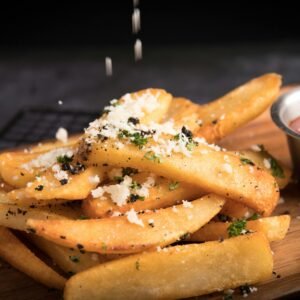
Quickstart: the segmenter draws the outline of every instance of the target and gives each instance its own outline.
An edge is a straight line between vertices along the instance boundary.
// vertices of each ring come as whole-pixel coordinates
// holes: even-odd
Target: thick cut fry
[[[35,235],[30,235],[29,238],[35,245],[49,256],[65,273],[69,274],[73,274],[81,272],[87,269],[102,263],[115,259],[120,257],[117,255],[101,255],[97,253],[81,252],[78,250],[67,248],[56,244]]]
[[[25,187],[27,183],[33,180],[38,175],[43,172],[46,167],[42,167],[45,161],[47,166],[51,166],[50,161],[56,162],[56,157],[67,151],[73,149],[70,147],[64,147],[62,148],[58,148],[47,151],[31,153],[25,153],[20,151],[10,152],[4,153],[0,155],[0,175],[6,183],[14,187],[19,188]]]
[[[254,211],[243,204],[232,200],[231,199],[227,199],[220,213],[231,218],[236,219],[248,218],[250,216],[254,213]]]
[[[91,145],[91,149],[89,153],[89,163],[105,163],[120,167],[131,167],[136,168],[150,172],[178,181],[185,182],[196,185],[205,191],[218,194],[244,204],[266,216],[270,215],[276,204],[279,196],[279,192],[277,184],[273,177],[262,169],[243,164],[238,156],[228,155],[222,151],[217,151],[203,144],[196,146],[191,157],[185,156],[179,153],[174,153],[169,157],[164,157],[159,161],[153,159],[149,159],[145,152],[132,145],[125,145],[120,149],[116,148],[111,140],[103,143],[95,143]]]
[[[186,205],[179,205],[174,208],[161,209],[156,212],[147,213],[139,215],[139,219],[143,222],[143,226],[130,223],[126,217],[118,217],[94,220],[80,220],[76,221],[64,220],[37,220],[29,219],[27,222],[28,227],[32,229],[39,235],[45,238],[63,246],[76,248],[79,244],[81,248],[91,252],[108,253],[134,253],[158,246],[162,247],[172,243],[184,237],[189,233],[194,232],[209,221],[215,215],[219,212],[225,202],[223,198],[215,195],[209,195],[192,202],[192,207],[186,207]],[[62,240],[61,236],[65,237]]]
[[[169,251],[152,252],[130,256],[121,260],[106,263],[83,272],[70,278],[66,285],[64,296],[66,300],[101,299],[179,299],[202,295],[230,288],[234,288],[244,284],[251,284],[263,281],[272,276],[273,260],[268,241],[263,234],[256,233],[226,240],[222,242],[209,242],[202,244],[194,244],[167,248]]]
[[[51,288],[63,289],[65,283],[65,279],[48,266],[42,261],[37,257],[6,228],[0,226],[0,257],[1,257],[17,269],[26,274],[30,277],[39,282]]]
[[[282,215],[280,216],[268,217],[255,220],[247,221],[246,225],[246,229],[255,232],[263,232],[270,242],[284,239],[289,227],[290,221],[290,215]],[[227,228],[230,226],[231,222],[212,222],[201,228],[189,237],[188,241],[209,241],[221,239],[228,238]]]
[[[67,184],[63,184],[55,178],[53,172],[49,170],[44,174],[34,181],[31,185],[24,188],[11,191],[7,195],[11,202],[12,203],[17,203],[21,205],[23,202],[27,203],[29,198],[33,202],[34,199],[42,201],[43,200],[59,199],[68,200],[76,200],[85,199],[91,191],[93,189],[97,186],[98,182],[91,180],[91,179],[98,175],[100,179],[104,179],[104,172],[102,168],[90,167],[85,170],[79,174],[75,175],[70,175],[69,179]]]
[[[248,122],[254,119],[267,109],[276,98],[278,96],[281,83],[281,77],[276,74],[267,74],[254,79],[242,85],[220,98],[208,104],[200,106],[182,98],[176,99],[171,105],[169,116],[174,119],[177,125],[188,125],[190,130],[197,136],[205,137],[210,142],[214,142],[222,138]],[[184,110],[182,107],[184,104]]]
[[[245,150],[236,152],[234,153],[238,153],[241,157],[249,159],[259,167],[264,169],[271,174],[275,178],[278,185],[280,189],[284,189],[290,181],[292,173],[290,169],[278,161],[265,150],[262,148],[263,149],[259,152],[254,151],[250,150]],[[261,147],[263,146],[259,146],[257,147]]]
[[[46,220],[51,219],[68,219],[60,214],[54,213],[45,209],[20,207],[2,204],[0,204],[0,226],[2,226],[18,230],[26,231],[27,229],[26,223],[29,218],[32,219]]]
[[[204,195],[204,192],[200,190],[197,186],[185,183],[174,182],[174,181],[161,177],[155,177],[155,185],[149,188],[149,195],[144,199],[131,203],[126,204],[122,206],[118,206],[114,204],[110,197],[106,196],[105,199],[99,198],[94,198],[90,196],[82,202],[82,206],[84,214],[92,218],[110,216],[115,212],[124,213],[128,211],[132,208],[136,211],[150,210],[168,207],[177,204],[183,200],[194,200]],[[143,172],[132,176],[133,180],[139,184],[143,184],[151,174]]]

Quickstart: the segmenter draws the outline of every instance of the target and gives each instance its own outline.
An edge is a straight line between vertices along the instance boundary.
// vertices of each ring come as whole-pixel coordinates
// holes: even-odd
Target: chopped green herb
[[[246,220],[241,219],[243,220],[238,220],[234,222],[233,222],[228,226],[227,230],[229,237],[233,237],[238,236],[242,234],[248,233],[249,232],[246,228]]]
[[[130,138],[131,143],[139,147],[139,149],[142,149],[144,145],[146,145],[148,141],[148,139],[143,136],[144,135],[138,132],[133,133],[133,134],[126,130],[121,130],[118,135],[118,138],[121,139],[125,138]]]
[[[173,140],[174,140],[178,141],[180,138],[180,134],[176,134],[173,138]]]
[[[240,291],[243,295],[245,294],[247,295],[251,293],[251,290],[249,285],[248,284],[244,284],[246,285],[243,285],[239,287]]]
[[[275,177],[281,178],[285,178],[284,172],[282,168],[279,164],[277,160],[275,158],[271,157],[269,159],[271,166],[272,175]]]
[[[77,263],[81,262],[80,261],[80,258],[77,256],[69,256],[69,258],[72,262]]]
[[[132,180],[132,184],[130,186],[131,189],[140,189],[141,188],[141,184],[137,183],[139,182],[133,181]]]
[[[35,190],[38,191],[42,191],[44,187],[43,185],[37,185],[39,186],[35,187]]]
[[[253,166],[255,165],[250,159],[241,157],[240,160],[243,165],[248,165],[246,164]]]
[[[135,266],[136,270],[140,270],[140,263],[138,259],[135,263]]]
[[[144,158],[147,158],[145,159],[158,163],[162,162],[161,161],[160,156],[155,154],[154,152],[150,151],[149,151],[145,153]]]
[[[169,185],[169,190],[172,191],[178,188],[179,186],[179,182],[171,182]]]
[[[144,201],[145,197],[135,194],[130,194],[129,201],[131,203],[133,203],[137,201],[138,200]]]
[[[255,212],[252,216],[247,219],[248,220],[256,220],[260,218],[261,217],[260,214],[256,213]]]
[[[128,167],[124,168],[122,168],[122,175],[123,177],[127,175],[127,176],[131,176],[133,174],[137,174],[138,172],[138,170],[134,168]]]
[[[183,126],[181,130],[181,133],[186,136],[189,140],[193,138],[193,135],[191,131],[189,130],[184,126]]]
[[[90,218],[84,215],[81,215],[77,218],[80,220],[85,220]]]
[[[64,156],[58,156],[56,159],[58,163],[68,163],[72,162],[73,158],[74,157],[69,157],[66,155],[62,155]]]
[[[148,141],[148,139],[144,137],[139,133],[138,134],[137,132],[132,135],[133,139],[131,141],[134,145],[138,146],[139,149],[142,149],[144,145],[146,145]]]
[[[198,147],[198,143],[192,140],[191,142],[190,140],[190,142],[186,144],[186,148],[190,151],[194,151],[193,150],[197,145]]]

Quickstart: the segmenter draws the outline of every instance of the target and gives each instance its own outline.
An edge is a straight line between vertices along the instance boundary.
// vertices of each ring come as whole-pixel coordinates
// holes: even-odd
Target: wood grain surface
[[[285,203],[278,205],[274,214],[290,213],[292,217],[291,227],[286,237],[283,241],[273,242],[271,246],[274,253],[274,277],[267,282],[257,285],[258,291],[250,295],[247,299],[275,299],[300,290],[300,188],[291,184],[286,190],[281,193]],[[222,145],[228,149],[244,149],[253,144],[264,144],[267,149],[277,158],[287,165],[291,164],[286,141],[284,134],[272,123],[268,111],[257,119],[237,131],[223,140]],[[42,286],[9,266],[4,262],[0,260],[0,299],[13,300],[28,300],[49,299],[53,300],[62,298],[61,292],[52,291]],[[223,299],[219,293],[218,295],[199,297],[199,299]],[[234,295],[234,299],[242,298],[237,291]]]

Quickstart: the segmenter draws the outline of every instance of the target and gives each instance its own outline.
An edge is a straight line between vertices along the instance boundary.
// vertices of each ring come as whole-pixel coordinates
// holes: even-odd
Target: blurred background
[[[78,131],[91,118],[90,111],[96,116],[108,101],[130,91],[148,87],[161,87],[178,96],[184,96],[200,103],[209,101],[223,94],[237,85],[266,72],[277,72],[283,75],[285,84],[300,82],[300,28],[296,9],[286,3],[274,4],[267,6],[251,1],[230,2],[212,1],[174,1],[145,0],[135,1],[136,8],[140,9],[141,30],[134,35],[132,31],[132,17],[134,2],[130,0],[109,0],[105,1],[85,1],[80,3],[56,1],[41,1],[37,3],[29,1],[11,1],[0,9],[0,128],[5,128],[0,135],[0,139],[4,140],[4,133],[8,131],[8,127],[2,127],[20,110],[31,107],[45,109],[49,112],[50,108],[61,111],[70,110],[88,113],[79,123],[79,114],[62,120],[49,117],[52,123],[47,123],[44,129],[32,135],[32,128],[37,128],[36,123],[27,124],[28,120],[45,121],[44,114],[34,118],[34,112],[18,127],[28,128],[19,135],[31,135],[38,139],[45,136],[45,130],[49,137],[53,136],[58,126],[62,125],[73,131]],[[141,39],[143,58],[136,62],[134,58],[134,46],[136,39]],[[113,75],[108,77],[105,70],[105,57],[110,57],[112,61]],[[60,99],[64,105],[57,105]],[[19,113],[17,120],[23,118]]]

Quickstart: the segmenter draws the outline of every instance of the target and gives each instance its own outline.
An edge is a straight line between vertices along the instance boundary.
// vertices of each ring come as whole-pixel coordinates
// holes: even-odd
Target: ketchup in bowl
[[[296,118],[290,122],[289,127],[294,131],[299,134],[300,134],[300,116]]]

